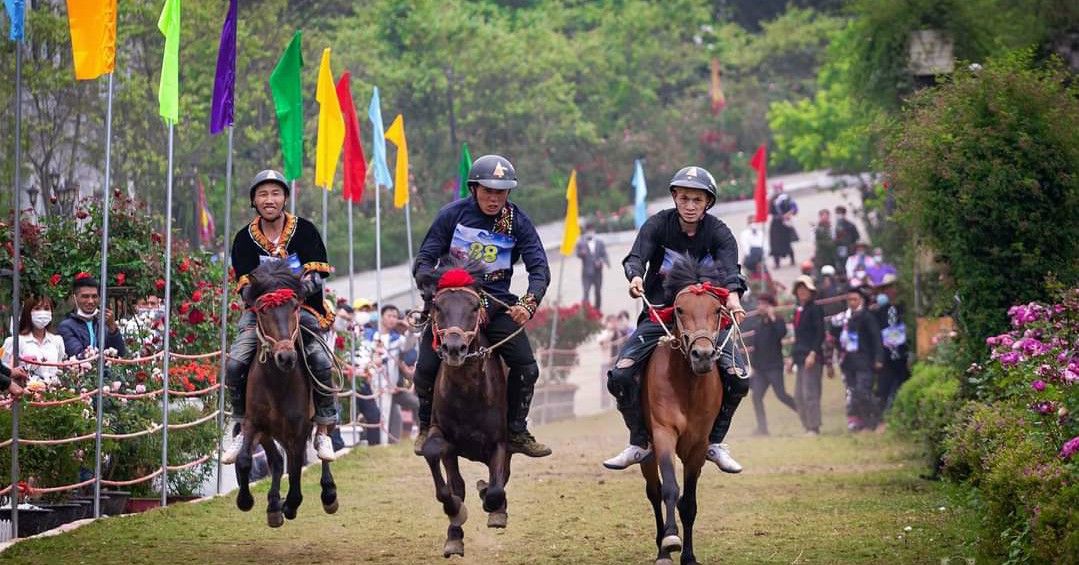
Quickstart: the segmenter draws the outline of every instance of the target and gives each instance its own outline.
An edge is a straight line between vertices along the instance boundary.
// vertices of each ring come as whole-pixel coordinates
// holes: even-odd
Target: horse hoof
[[[269,512],[267,515],[267,522],[269,527],[273,528],[277,528],[283,525],[284,521],[284,517],[282,512]]]
[[[508,517],[507,512],[503,511],[496,511],[489,514],[487,525],[488,528],[507,528]]]
[[[463,540],[459,539],[454,540],[447,540],[444,547],[444,558],[449,558],[454,555],[464,556],[464,547]]]
[[[680,539],[677,535],[669,535],[664,537],[661,543],[661,550],[665,552],[677,552],[682,550],[682,543]]]
[[[325,513],[330,514],[335,514],[339,508],[339,504],[337,500],[335,500],[330,504],[324,504],[323,506]]]
[[[282,507],[282,512],[285,518],[289,520],[294,520],[297,514],[297,509],[286,505]]]
[[[655,565],[674,565],[674,561],[672,559],[668,558],[660,558],[655,561]]]
[[[250,511],[253,507],[254,503],[254,499],[252,495],[248,492],[249,493],[240,493],[237,497],[236,502],[238,509],[245,512]]]

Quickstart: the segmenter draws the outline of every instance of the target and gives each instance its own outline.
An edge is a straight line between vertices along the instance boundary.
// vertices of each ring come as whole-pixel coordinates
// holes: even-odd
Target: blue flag
[[[20,41],[24,39],[24,19],[25,9],[24,11],[25,0],[4,0],[4,5],[7,11],[10,22],[9,38],[13,41]]]
[[[638,230],[644,224],[647,219],[647,208],[646,204],[647,190],[643,169],[638,158],[635,162],[635,168],[632,180],[632,184],[635,189],[635,226]]]
[[[369,108],[369,116],[373,129],[373,148],[374,178],[376,186],[381,185],[389,188],[393,187],[393,182],[389,172],[386,160],[386,147],[383,123],[381,114],[379,94],[377,86],[375,86]]]

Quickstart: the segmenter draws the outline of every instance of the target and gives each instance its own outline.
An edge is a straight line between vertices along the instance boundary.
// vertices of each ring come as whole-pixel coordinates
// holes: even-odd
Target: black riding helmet
[[[715,204],[717,196],[716,186],[714,178],[707,170],[702,167],[694,166],[688,166],[679,170],[673,177],[669,183],[669,188],[673,195],[673,189],[677,187],[696,189],[705,191],[709,196],[710,200],[705,209],[708,210]]]
[[[474,188],[478,184],[494,190],[509,190],[517,187],[517,177],[513,165],[504,157],[492,154],[479,157],[472,165],[468,174],[468,182],[469,188]]]
[[[256,175],[250,184],[249,191],[249,195],[252,207],[254,207],[254,197],[256,189],[259,185],[266,183],[271,183],[279,185],[284,191],[286,198],[290,197],[290,186],[283,174],[275,170],[268,169],[260,172]]]

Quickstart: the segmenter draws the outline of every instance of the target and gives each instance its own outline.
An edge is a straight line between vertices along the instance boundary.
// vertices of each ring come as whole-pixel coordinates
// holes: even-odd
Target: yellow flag
[[[403,116],[399,113],[385,133],[385,139],[393,143],[397,148],[397,157],[395,166],[394,185],[394,206],[402,209],[409,200],[408,169],[408,156],[407,143],[405,135]]]
[[[117,0],[67,0],[75,75],[77,80],[91,80],[114,71],[115,59],[117,9]]]
[[[315,184],[328,190],[332,189],[336,168],[343,146],[345,134],[345,126],[330,66],[331,48],[325,48],[322,56],[316,92],[316,99],[320,107],[318,124]]]
[[[566,193],[567,204],[563,238],[561,248],[561,253],[566,256],[574,254],[576,244],[580,235],[580,231],[578,211],[578,195],[576,179],[576,171],[572,170]]]

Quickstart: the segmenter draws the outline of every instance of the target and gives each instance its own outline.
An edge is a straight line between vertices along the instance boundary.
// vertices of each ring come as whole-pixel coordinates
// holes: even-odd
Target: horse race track
[[[710,463],[701,482],[696,538],[698,560],[704,563],[960,563],[970,554],[972,512],[954,508],[942,484],[920,479],[921,462],[915,448],[886,434],[849,435],[842,431],[842,391],[835,380],[825,383],[826,434],[818,438],[798,437],[797,417],[769,396],[767,404],[772,437],[752,438],[753,410],[748,398],[738,413],[731,439],[735,455],[748,469],[739,476],[721,475]],[[305,473],[305,503],[296,519],[273,531],[264,525],[265,483],[255,490],[257,505],[250,514],[236,511],[234,494],[197,504],[182,504],[136,516],[105,519],[63,535],[20,542],[0,555],[0,563],[124,564],[199,563],[247,564],[445,563],[441,554],[447,521],[435,499],[426,465],[403,446],[354,450],[335,465],[341,508],[335,516],[324,515],[318,500],[317,473]],[[538,428],[539,438],[555,447],[555,455],[540,461],[514,457],[514,473],[509,484],[509,528],[489,531],[473,486],[482,475],[477,465],[465,465],[470,519],[464,527],[466,557],[452,562],[474,564],[649,564],[655,555],[653,521],[639,471],[610,472],[598,463],[621,447],[626,435],[614,412]]]

